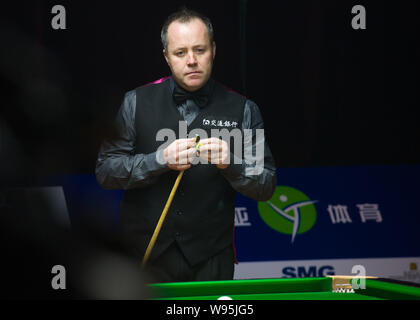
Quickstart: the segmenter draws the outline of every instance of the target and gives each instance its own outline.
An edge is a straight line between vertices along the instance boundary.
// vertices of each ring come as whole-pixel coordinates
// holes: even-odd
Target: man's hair
[[[214,32],[212,24],[209,18],[198,12],[193,10],[183,7],[170,15],[166,20],[163,25],[161,32],[161,41],[164,49],[167,51],[168,43],[167,33],[170,24],[175,21],[178,21],[182,23],[187,23],[194,19],[200,19],[204,23],[207,28],[210,44],[211,45],[213,44],[214,36]]]

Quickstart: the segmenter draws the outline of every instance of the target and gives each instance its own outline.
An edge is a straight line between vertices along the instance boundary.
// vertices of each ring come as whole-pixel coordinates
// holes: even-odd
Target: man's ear
[[[169,62],[166,50],[164,48],[163,50],[163,54],[165,59],[169,66]]]
[[[215,58],[216,52],[216,44],[214,40],[212,44],[212,48],[213,60]]]

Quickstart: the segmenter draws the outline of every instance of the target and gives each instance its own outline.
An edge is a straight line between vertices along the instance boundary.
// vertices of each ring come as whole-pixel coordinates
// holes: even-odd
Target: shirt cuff
[[[170,169],[167,164],[163,154],[163,149],[160,149],[155,152],[150,153],[146,155],[146,161],[149,165],[149,169],[153,172],[157,172],[159,173],[167,171],[171,170]]]
[[[221,174],[227,178],[229,180],[234,180],[241,176],[242,174],[242,170],[243,166],[242,159],[236,157],[231,151],[230,156],[230,164],[224,169],[220,169]]]

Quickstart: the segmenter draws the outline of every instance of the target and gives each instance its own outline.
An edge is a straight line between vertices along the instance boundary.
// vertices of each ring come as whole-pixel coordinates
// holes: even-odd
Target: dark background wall
[[[217,49],[214,78],[258,103],[264,117],[267,137],[278,167],[392,164],[420,163],[420,154],[418,150],[420,134],[416,113],[418,105],[417,46],[418,38],[417,23],[418,5],[413,1],[260,1],[112,1],[34,1],[2,3],[0,31],[1,48],[0,61],[2,150],[0,157],[3,182],[19,176],[26,181],[50,174],[93,173],[99,144],[107,134],[125,92],[138,86],[168,75],[169,71],[161,53],[160,28],[165,18],[182,4],[202,12],[213,20]],[[358,3],[367,9],[367,30],[351,29],[351,8]],[[51,26],[51,9],[56,3],[66,7],[67,30],[53,30]]]

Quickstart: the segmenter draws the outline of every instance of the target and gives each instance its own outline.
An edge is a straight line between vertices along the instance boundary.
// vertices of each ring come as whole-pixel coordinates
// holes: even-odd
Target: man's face
[[[211,45],[207,29],[205,25],[201,20],[196,18],[186,23],[182,23],[175,21],[169,25],[167,36],[168,42],[167,51],[163,51],[166,60],[172,72],[174,79],[180,86],[188,91],[195,91],[201,88],[208,80],[211,74],[216,47],[214,41],[212,47]]]

